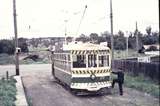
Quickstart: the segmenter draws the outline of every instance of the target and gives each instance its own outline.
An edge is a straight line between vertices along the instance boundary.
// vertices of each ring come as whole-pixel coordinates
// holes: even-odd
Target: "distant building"
[[[158,44],[155,44],[151,45],[143,45],[143,46],[145,50],[145,54],[150,55],[160,55],[159,52],[160,48],[159,50],[159,45]]]
[[[157,44],[153,44],[151,45],[143,45],[143,46],[145,49],[146,50],[150,48],[152,46],[156,47],[159,51],[159,45]]]

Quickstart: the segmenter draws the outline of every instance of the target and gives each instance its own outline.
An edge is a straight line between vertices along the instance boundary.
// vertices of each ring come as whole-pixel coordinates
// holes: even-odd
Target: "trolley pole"
[[[112,5],[112,0],[110,0],[110,19],[111,33],[111,43],[112,57],[112,68],[114,68],[114,44],[113,31],[113,18]]]
[[[15,58],[16,62],[15,60],[16,70],[16,75],[19,75],[19,59],[18,55],[19,55],[17,51],[19,50],[17,50],[18,46],[18,41],[17,37],[18,39],[17,34],[17,20],[16,15],[17,17],[16,12],[16,0],[13,0],[13,11],[14,23],[14,27],[15,41]]]

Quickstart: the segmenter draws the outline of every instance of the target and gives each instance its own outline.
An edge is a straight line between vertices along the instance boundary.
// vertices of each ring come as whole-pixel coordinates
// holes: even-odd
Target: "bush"
[[[0,40],[0,53],[14,54],[15,49],[13,40]]]

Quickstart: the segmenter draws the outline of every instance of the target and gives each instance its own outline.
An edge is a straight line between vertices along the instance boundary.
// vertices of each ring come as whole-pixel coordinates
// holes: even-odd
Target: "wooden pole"
[[[14,27],[15,41],[15,51],[16,51],[16,50],[18,47],[18,41],[17,28],[17,20],[16,15],[17,17],[16,12],[16,0],[13,0],[13,13],[14,23]],[[15,52],[15,61],[16,59],[15,63],[16,67],[16,75],[19,75],[19,58],[18,53],[19,52]]]
[[[112,57],[112,68],[114,68],[114,43],[113,30],[113,18],[112,5],[112,0],[110,0],[110,19],[111,33],[111,43]]]

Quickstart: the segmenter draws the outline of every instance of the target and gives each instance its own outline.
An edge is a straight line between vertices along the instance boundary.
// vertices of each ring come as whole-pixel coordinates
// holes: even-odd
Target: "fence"
[[[137,75],[142,74],[145,76],[147,76],[154,80],[160,81],[159,80],[159,66],[160,64],[158,63],[146,63],[133,61],[123,60],[114,60],[114,65],[115,63],[114,68],[117,69],[118,69],[118,67],[122,68],[123,70],[135,76],[139,76]]]

